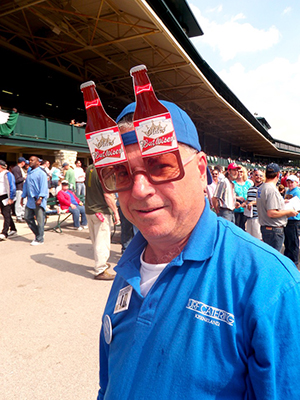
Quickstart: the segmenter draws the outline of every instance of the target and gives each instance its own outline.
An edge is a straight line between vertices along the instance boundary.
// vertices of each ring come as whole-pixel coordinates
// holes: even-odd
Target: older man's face
[[[230,169],[229,172],[229,177],[231,181],[236,180],[238,176],[238,170],[237,168],[235,169]]]
[[[157,241],[172,245],[184,240],[188,237],[198,220],[203,210],[205,202],[204,197],[204,189],[206,185],[206,159],[202,152],[196,155],[192,161],[185,166],[185,174],[184,178],[180,180],[159,185],[154,185],[149,182],[145,174],[137,173],[134,177],[134,182],[133,187],[129,190],[119,193],[119,199],[122,210],[126,218],[138,228],[149,243],[153,243]],[[127,157],[133,173],[144,167],[139,148],[137,144],[134,144],[126,146]],[[183,162],[192,155],[187,150],[179,145]]]

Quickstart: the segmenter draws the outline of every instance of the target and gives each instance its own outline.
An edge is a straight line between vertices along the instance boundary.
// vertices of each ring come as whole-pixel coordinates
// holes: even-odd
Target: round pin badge
[[[105,340],[107,344],[110,344],[112,340],[112,325],[110,317],[106,314],[104,318],[103,326],[104,336]]]

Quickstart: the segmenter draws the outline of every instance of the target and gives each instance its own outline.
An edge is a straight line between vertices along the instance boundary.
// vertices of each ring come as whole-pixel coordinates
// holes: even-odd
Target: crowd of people
[[[23,157],[19,157],[16,165],[8,169],[5,161],[0,160],[0,172],[1,210],[4,220],[3,228],[0,236],[0,240],[4,240],[8,237],[17,233],[16,223],[22,223],[26,222],[36,237],[31,243],[32,246],[44,243],[44,225],[47,206],[47,199],[52,196],[58,198],[60,203],[60,210],[68,209],[73,215],[74,227],[79,230],[87,228],[87,221],[83,204],[77,196],[85,196],[85,172],[81,165],[81,161],[77,159],[74,170],[68,162],[64,162],[61,169],[58,163],[54,162],[51,169],[49,160],[43,160],[35,156],[31,156],[28,161]],[[80,226],[78,213],[81,217],[81,224]],[[12,217],[13,213],[16,217],[15,222]]]
[[[253,236],[267,243],[281,252],[284,243],[284,252],[298,267],[300,226],[300,198],[299,179],[300,173],[296,171],[282,172],[277,163],[271,163],[264,169],[255,169],[247,171],[246,167],[233,162],[228,165],[225,173],[219,165],[210,170],[214,182],[207,186],[205,192],[210,204],[211,209],[220,216],[230,221]]]
[[[49,160],[43,160],[34,155],[27,160],[23,157],[19,157],[17,165],[8,169],[6,162],[0,159],[0,206],[4,221],[0,239],[2,241],[17,233],[16,223],[27,223],[35,237],[30,244],[34,246],[44,244],[44,229],[46,213],[50,211],[47,202],[49,196],[58,200],[58,206],[54,209],[54,213],[61,212],[67,212],[72,213],[74,229],[79,230],[88,229],[94,250],[95,269],[95,280],[114,280],[114,275],[106,272],[110,265],[107,261],[110,256],[111,235],[112,223],[119,224],[120,219],[115,195],[104,193],[95,168],[91,164],[85,171],[80,160],[76,161],[74,169],[68,162],[63,162],[61,169],[58,163],[54,162],[51,169]],[[123,246],[126,247],[133,236],[123,231],[127,241]],[[17,218],[13,221],[13,213]],[[122,215],[122,225],[125,219]]]

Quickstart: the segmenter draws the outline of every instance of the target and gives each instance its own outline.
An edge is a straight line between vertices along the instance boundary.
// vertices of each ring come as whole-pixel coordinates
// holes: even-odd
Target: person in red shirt
[[[289,172],[285,172],[282,178],[281,179],[280,183],[286,188],[288,187],[287,183],[288,175],[289,177]]]
[[[74,192],[68,189],[69,182],[65,180],[61,181],[62,189],[58,192],[57,196],[60,206],[62,210],[67,210],[72,214],[73,218],[74,226],[77,230],[88,229],[87,219],[85,212],[85,208],[83,204],[77,197]],[[80,215],[81,217],[81,226],[80,226]]]

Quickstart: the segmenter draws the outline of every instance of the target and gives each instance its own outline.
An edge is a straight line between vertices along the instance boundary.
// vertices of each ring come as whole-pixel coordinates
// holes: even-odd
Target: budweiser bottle
[[[86,111],[87,114],[86,135],[87,142],[96,168],[99,176],[99,168],[108,165],[118,164],[127,161],[127,159],[120,133],[115,121],[106,114],[96,90],[95,84],[93,81],[89,81],[82,84],[80,88],[83,94]]]
[[[144,158],[165,153],[173,153],[173,157],[177,160],[178,168],[178,177],[169,180],[181,179],[184,175],[184,170],[182,164],[171,116],[167,108],[157,99],[147,73],[147,69],[144,64],[131,68],[130,73],[133,79],[134,88],[136,100],[136,106],[134,114],[134,125],[138,140],[143,159]]]

